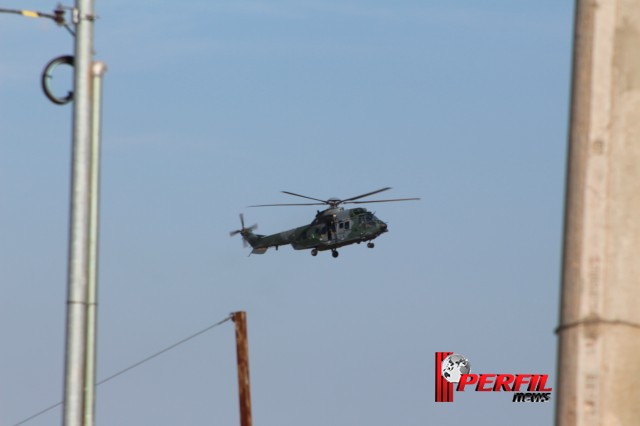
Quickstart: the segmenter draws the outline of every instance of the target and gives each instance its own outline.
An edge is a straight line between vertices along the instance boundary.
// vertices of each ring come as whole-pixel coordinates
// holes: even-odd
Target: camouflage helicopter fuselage
[[[329,209],[318,211],[314,219],[310,224],[282,232],[270,235],[260,235],[252,233],[257,225],[245,227],[244,216],[240,214],[241,229],[229,232],[231,236],[239,234],[243,237],[244,241],[252,246],[252,253],[263,254],[270,247],[277,247],[290,244],[296,250],[310,249],[312,255],[316,256],[319,251],[331,250],[333,257],[338,257],[337,248],[356,243],[366,242],[369,249],[374,247],[373,240],[388,230],[387,224],[379,219],[372,213],[363,208],[344,209],[341,205],[350,204],[380,203],[419,200],[419,198],[408,198],[382,199],[363,201],[362,199],[391,189],[389,186],[380,189],[345,199],[332,198],[325,200],[287,191],[281,191],[286,194],[313,201],[302,203],[285,203],[252,205],[248,207],[297,206],[320,205],[328,205]]]
[[[240,232],[245,241],[252,246],[254,254],[264,254],[269,247],[278,247],[290,244],[295,250],[311,249],[314,256],[320,251],[331,250],[334,257],[338,256],[337,248],[351,244],[365,242],[369,242],[368,247],[374,247],[370,241],[388,231],[387,224],[380,220],[372,213],[363,208],[346,209],[339,207],[318,212],[315,219],[308,225],[303,226],[271,235],[261,235],[255,234],[249,229],[244,229]]]

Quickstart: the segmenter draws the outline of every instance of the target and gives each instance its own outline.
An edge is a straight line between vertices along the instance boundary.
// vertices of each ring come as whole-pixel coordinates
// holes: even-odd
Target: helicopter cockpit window
[[[367,213],[366,216],[366,221],[368,222],[372,222],[374,221],[373,216],[373,214],[371,213]]]
[[[344,227],[346,230],[350,229],[350,221],[346,221],[348,222],[345,222]]]
[[[339,224],[339,229],[343,229],[344,228],[344,224],[345,223],[341,222]]]

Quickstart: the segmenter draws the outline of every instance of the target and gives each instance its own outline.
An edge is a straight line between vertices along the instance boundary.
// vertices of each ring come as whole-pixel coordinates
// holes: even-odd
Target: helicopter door
[[[317,232],[319,236],[319,240],[322,242],[326,242],[329,238],[329,226],[325,225],[321,227],[316,229],[316,233]]]
[[[350,228],[350,221],[348,220],[346,221],[338,221],[336,225],[336,238],[339,242],[340,241],[344,240],[348,234],[348,232]]]

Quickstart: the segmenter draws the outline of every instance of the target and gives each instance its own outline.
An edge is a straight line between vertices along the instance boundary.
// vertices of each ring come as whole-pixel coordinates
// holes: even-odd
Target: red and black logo
[[[545,402],[550,400],[552,388],[547,386],[548,374],[472,374],[470,361],[462,355],[451,352],[435,352],[435,402],[453,402],[454,396],[454,383],[456,392],[464,392],[467,386],[471,386],[477,392],[513,392],[513,402]]]

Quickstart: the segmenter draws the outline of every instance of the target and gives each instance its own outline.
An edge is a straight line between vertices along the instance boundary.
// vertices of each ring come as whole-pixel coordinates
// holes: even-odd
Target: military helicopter
[[[282,232],[270,235],[260,235],[252,233],[258,225],[246,227],[243,214],[240,214],[241,229],[229,232],[231,236],[239,234],[243,237],[243,243],[252,247],[251,254],[264,254],[270,246],[277,248],[289,244],[296,250],[311,249],[311,256],[316,256],[319,251],[331,250],[333,258],[340,256],[337,249],[341,247],[356,243],[367,242],[367,247],[374,248],[373,240],[389,230],[387,224],[365,209],[360,207],[348,209],[344,209],[341,205],[419,200],[421,198],[406,198],[364,201],[356,201],[392,188],[386,187],[381,189],[346,199],[331,198],[327,200],[323,200],[286,191],[281,191],[286,194],[316,201],[312,203],[298,203],[253,205],[248,207],[328,205],[329,207],[323,211],[318,210],[314,219],[310,224]]]

